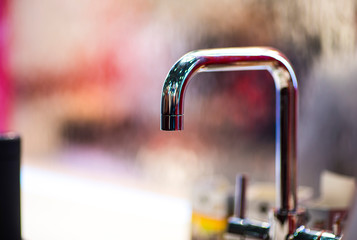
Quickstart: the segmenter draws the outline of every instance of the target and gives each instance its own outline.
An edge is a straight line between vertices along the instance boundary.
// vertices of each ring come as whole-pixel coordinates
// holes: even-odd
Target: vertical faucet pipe
[[[296,176],[296,159],[297,101],[298,89],[296,77],[292,67],[286,57],[275,49],[263,47],[249,47],[245,48],[231,48],[200,50],[188,53],[176,62],[168,74],[164,83],[162,92],[161,113],[161,130],[179,130],[183,129],[183,122],[184,114],[183,110],[185,93],[188,85],[195,73],[210,71],[231,71],[254,70],[267,70],[272,76],[275,84],[276,92],[276,192],[276,206],[277,214],[281,216],[287,217],[289,212],[295,211],[297,207]]]

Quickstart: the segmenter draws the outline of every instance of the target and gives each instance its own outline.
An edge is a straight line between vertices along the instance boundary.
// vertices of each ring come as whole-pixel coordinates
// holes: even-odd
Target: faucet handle
[[[247,183],[248,179],[246,175],[242,174],[238,174],[236,177],[235,194],[234,214],[234,216],[239,218],[244,219],[245,218],[246,198],[246,193]]]
[[[265,240],[269,239],[269,234],[270,224],[262,222],[250,220],[245,218],[246,197],[248,177],[243,174],[239,174],[241,175],[237,175],[236,180],[235,197],[234,216],[230,218],[229,217],[226,234],[224,236],[224,240],[237,240],[246,239],[244,237],[261,239]]]

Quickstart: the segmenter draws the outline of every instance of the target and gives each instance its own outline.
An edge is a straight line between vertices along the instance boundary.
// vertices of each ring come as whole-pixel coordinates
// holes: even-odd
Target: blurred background
[[[161,91],[165,77],[174,62],[187,52],[196,49],[225,47],[270,46],[279,49],[290,59],[298,77],[300,96],[300,113],[298,157],[299,184],[313,188],[315,197],[319,194],[319,182],[321,171],[326,170],[349,176],[356,176],[357,114],[357,50],[357,6],[355,0],[326,1],[294,1],[194,0],[169,1],[159,0],[75,0],[0,0],[0,129],[18,132],[22,137],[22,215],[23,235],[25,239],[164,239],[191,239],[192,192],[197,183],[214,178],[224,182],[223,186],[233,186],[236,173],[248,173],[252,182],[274,182],[275,128],[275,88],[271,76],[265,71],[206,73],[196,75],[186,94],[185,132],[160,132],[159,126]]]

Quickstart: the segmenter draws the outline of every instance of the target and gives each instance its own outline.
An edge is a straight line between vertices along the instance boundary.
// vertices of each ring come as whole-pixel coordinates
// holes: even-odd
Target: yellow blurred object
[[[194,212],[192,214],[192,231],[196,233],[199,233],[200,235],[207,234],[207,236],[212,235],[219,235],[224,231],[225,231],[227,224],[227,218],[216,218],[203,214],[201,214]],[[195,239],[195,237],[192,238]]]
[[[223,234],[226,230],[228,217],[231,216],[229,200],[232,195],[232,188],[226,177],[216,176],[212,176],[201,179],[194,187],[192,203],[192,221],[191,225],[192,229],[191,236],[192,240],[218,240],[223,239]]]

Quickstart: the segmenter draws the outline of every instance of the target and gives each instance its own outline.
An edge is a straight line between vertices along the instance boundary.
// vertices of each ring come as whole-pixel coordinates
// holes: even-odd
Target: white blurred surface
[[[78,177],[73,175],[36,168],[25,165],[21,169],[22,211],[22,234],[25,240],[45,240],[98,239],[165,239],[169,238],[175,240],[189,239],[189,233],[191,212],[189,202],[183,199],[157,194],[148,191],[129,188],[115,183],[102,182],[98,180]]]

